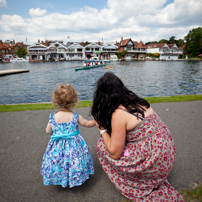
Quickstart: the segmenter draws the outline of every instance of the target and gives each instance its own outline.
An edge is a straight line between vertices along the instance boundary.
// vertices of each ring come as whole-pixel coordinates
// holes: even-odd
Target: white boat
[[[101,60],[100,61],[98,57],[91,57],[90,59],[86,60],[84,60],[85,64],[87,62],[103,62],[110,63],[110,60],[104,60],[106,59]]]
[[[29,60],[22,58],[10,58],[10,62],[12,63],[23,62],[29,62]]]
[[[118,59],[117,55],[111,55],[110,58],[111,61],[117,61]]]

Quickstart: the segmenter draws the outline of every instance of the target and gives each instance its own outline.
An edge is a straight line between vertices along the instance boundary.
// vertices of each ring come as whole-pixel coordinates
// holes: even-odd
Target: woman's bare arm
[[[107,150],[112,158],[116,160],[120,157],[122,152],[125,144],[126,132],[126,120],[127,120],[125,116],[126,114],[122,112],[124,111],[118,110],[117,110],[113,113],[111,122],[112,128],[111,136],[106,132],[105,131],[102,135],[103,140]]]

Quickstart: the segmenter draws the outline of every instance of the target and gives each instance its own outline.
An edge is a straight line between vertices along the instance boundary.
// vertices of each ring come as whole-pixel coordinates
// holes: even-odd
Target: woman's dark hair
[[[150,104],[145,100],[139,97],[134,93],[125,87],[125,86],[119,77],[117,77],[114,73],[110,72],[106,72],[96,83],[96,87],[94,95],[93,104],[91,110],[91,114],[97,122],[99,125],[99,127],[103,127],[109,131],[110,133],[111,129],[111,119],[113,112],[117,109],[119,105],[123,105],[127,110],[130,113],[140,113],[144,118],[144,113],[145,109],[143,107],[149,108]]]

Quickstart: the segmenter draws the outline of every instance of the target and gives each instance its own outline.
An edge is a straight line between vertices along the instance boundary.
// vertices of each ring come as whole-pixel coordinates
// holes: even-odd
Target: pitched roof
[[[155,44],[151,44],[147,46],[147,49],[153,48],[157,48],[161,49],[166,43],[159,43],[161,44],[153,43]]]
[[[130,39],[132,42],[131,38],[129,38],[127,39],[121,40],[120,43],[119,47],[122,46],[126,46]]]
[[[175,45],[177,44],[167,44],[170,49]]]
[[[187,46],[184,44],[182,44],[179,49],[182,50]]]
[[[8,44],[4,43],[0,43],[0,49],[9,49],[10,51],[10,46]]]
[[[135,49],[136,47],[137,49],[138,43],[137,41],[133,41]]]
[[[137,48],[146,48],[143,43],[144,42],[140,41],[137,46]]]

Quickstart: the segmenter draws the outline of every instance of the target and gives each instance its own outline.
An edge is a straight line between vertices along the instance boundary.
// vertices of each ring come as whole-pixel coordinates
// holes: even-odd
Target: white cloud
[[[0,0],[0,8],[3,7],[7,7],[7,3],[6,0]]]
[[[0,24],[2,39],[8,39],[9,34],[13,33],[13,35],[17,41],[23,37],[23,39],[28,38],[28,43],[33,43],[39,39],[55,39],[67,41],[67,36],[70,36],[70,41],[101,41],[103,36],[105,42],[110,41],[120,41],[121,35],[125,38],[131,38],[135,41],[157,41],[161,39],[168,39],[172,36],[176,36],[176,39],[184,37],[189,31],[191,26],[192,27],[202,26],[202,0],[174,0],[174,2],[164,7],[163,6],[166,2],[166,0],[156,0],[151,2],[150,0],[108,0],[108,7],[100,10],[86,6],[82,9],[76,12],[69,14],[53,13],[47,14],[47,10],[38,8],[29,10],[30,18],[26,19],[16,15],[2,15],[2,19],[0,20]]]
[[[31,8],[29,11],[29,14],[33,17],[40,17],[46,14],[47,10],[38,8],[34,9],[35,8]]]

